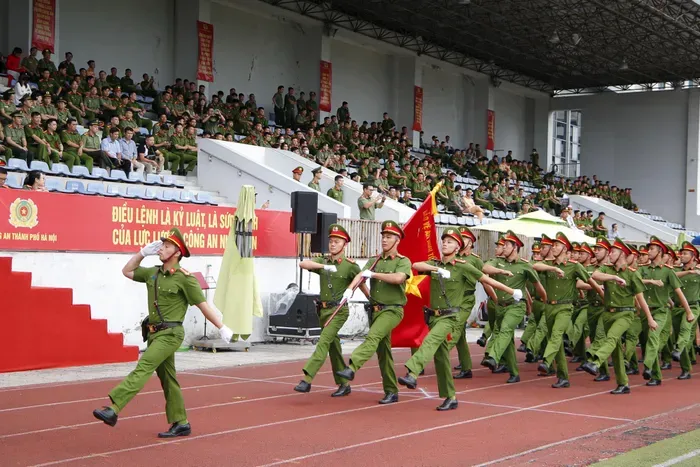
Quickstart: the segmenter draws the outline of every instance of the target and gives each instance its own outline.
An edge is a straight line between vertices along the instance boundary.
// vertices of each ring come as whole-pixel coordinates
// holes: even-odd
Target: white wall
[[[105,70],[108,74],[111,67],[117,67],[119,76],[123,76],[125,68],[132,68],[134,82],[140,82],[143,72],[155,76],[157,86],[163,87],[173,81],[173,36],[174,12],[172,0],[122,0],[115,2],[84,0],[59,0],[58,5],[59,62],[63,60],[65,52],[72,51],[76,68],[87,67],[87,60],[95,59],[97,70]]]
[[[321,26],[302,25],[281,15],[273,19],[267,18],[212,2],[211,9],[211,21],[214,27],[214,58],[215,82],[209,86],[211,94],[222,89],[227,96],[231,87],[236,89],[238,93],[255,93],[258,105],[265,107],[267,111],[272,111],[271,99],[278,86],[293,87],[298,91],[304,91],[307,95],[312,90],[318,93],[319,81],[319,61],[321,46]]]
[[[331,46],[331,51],[333,68],[332,73],[332,113],[334,114],[343,101],[348,101],[351,117],[361,123],[364,120],[371,121],[381,121],[383,112],[392,112],[392,72],[393,66],[389,55],[382,54],[334,39]]]
[[[442,142],[448,134],[453,147],[457,148],[466,147],[466,116],[464,104],[464,96],[463,79],[461,75],[448,72],[436,66],[423,66],[422,86],[424,91],[423,108],[423,120],[424,142],[429,143],[431,137],[435,134]]]
[[[529,122],[532,118],[532,109],[528,109],[527,100],[524,96],[514,94],[496,87],[493,91],[494,95],[495,129],[495,146],[496,154],[500,157],[505,156],[509,150],[513,150],[513,156],[517,159],[523,160],[528,158],[532,148],[526,148],[532,140],[528,135],[528,127],[534,131],[533,127]]]
[[[663,217],[668,221],[684,223],[685,210],[686,168],[689,95],[697,90],[627,93],[623,94],[609,93],[591,96],[557,98],[551,100],[551,110],[578,109],[582,111],[581,150],[581,173],[590,176],[596,174],[601,179],[619,187],[629,187],[633,189],[633,199],[637,205]]]
[[[73,288],[73,300],[75,304],[90,304],[93,319],[107,319],[109,332],[124,333],[124,345],[136,345],[145,348],[140,332],[140,322],[147,313],[147,299],[145,285],[125,279],[121,273],[122,268],[131,255],[116,254],[106,255],[102,254],[56,253],[51,252],[33,253],[3,252],[3,255],[13,257],[13,270],[32,272],[32,286]],[[283,292],[287,284],[297,282],[296,259],[256,258],[254,266],[264,307],[269,301],[269,294]],[[183,260],[183,265],[189,272],[202,272],[206,277],[208,268],[213,279],[217,281],[222,257],[208,256],[196,256]],[[197,308],[191,307],[188,311],[184,324],[186,335],[184,345],[188,345],[202,336],[204,318]],[[340,331],[344,335],[353,335],[365,332],[367,325],[367,319],[361,304],[354,304],[351,308],[351,316]],[[265,317],[254,319],[253,333],[249,342],[259,342],[267,339],[266,332],[268,312],[265,308]],[[319,293],[318,275],[305,273],[302,285],[304,293]],[[208,322],[207,335],[214,338],[218,336],[218,331]],[[145,266],[156,265],[155,261],[149,258],[143,261]],[[212,303],[215,291],[209,290],[207,300]],[[362,294],[358,293],[355,298],[359,300]]]

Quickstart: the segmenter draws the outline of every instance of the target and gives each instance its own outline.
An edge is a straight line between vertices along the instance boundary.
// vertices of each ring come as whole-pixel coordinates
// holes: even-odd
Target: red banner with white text
[[[56,0],[33,0],[33,13],[32,40],[31,45],[38,48],[41,51],[48,49],[54,52],[55,38],[55,27],[56,5]]]
[[[495,112],[492,110],[487,110],[487,139],[486,150],[495,150]]]
[[[332,63],[325,61],[320,61],[320,87],[319,106],[319,110],[325,112],[331,112],[332,110],[331,104],[332,92]]]
[[[134,253],[141,247],[164,236],[173,226],[180,229],[193,255],[223,255],[235,208],[92,196],[0,189],[0,250],[21,251],[61,251],[115,253]],[[296,257],[296,235],[289,232],[291,212],[256,210],[258,221],[253,232],[254,257]]]
[[[418,86],[414,86],[414,112],[413,131],[422,131],[422,122],[423,100],[423,88]]]
[[[197,21],[198,41],[198,58],[197,79],[201,81],[212,82],[214,81],[213,70],[213,25],[205,22]]]

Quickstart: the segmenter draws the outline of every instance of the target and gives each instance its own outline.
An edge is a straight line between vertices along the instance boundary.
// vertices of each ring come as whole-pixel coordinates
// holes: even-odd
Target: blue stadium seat
[[[137,183],[144,183],[144,176],[143,172],[130,171],[128,180]]]
[[[146,188],[142,185],[132,185],[134,186],[129,186],[126,191],[127,197],[138,198],[144,199],[145,195],[145,190]]]
[[[87,193],[90,194],[109,196],[111,197],[116,195],[109,194],[105,191],[104,184],[101,182],[89,182],[87,188]]]
[[[36,170],[40,171],[44,173],[56,175],[58,173],[57,172],[49,168],[48,164],[47,163],[42,161],[35,160],[31,162],[30,166],[30,170]]]
[[[143,197],[145,199],[158,199],[158,194],[159,190],[157,188],[147,187],[145,189],[145,193]]]
[[[98,179],[101,177],[93,175],[91,175],[86,166],[81,166],[75,165],[77,166],[74,166],[71,172],[71,176],[79,178]]]
[[[23,174],[10,172],[7,179],[6,183],[9,187],[13,188],[18,189],[22,188],[25,175]]]
[[[126,198],[135,198],[135,196],[127,193],[127,186],[122,184],[110,184],[107,188],[107,193],[112,193],[118,196]]]
[[[66,165],[62,163],[53,163],[51,167],[51,169],[57,173],[59,175],[71,177],[72,175],[67,165]]]
[[[203,192],[199,192],[196,196],[197,201],[204,203],[202,204],[217,205],[212,196],[208,193]]]
[[[27,172],[30,171],[30,170],[25,160],[16,158],[10,158],[7,162],[7,169],[10,170],[18,170]]]
[[[161,179],[160,175],[152,173],[148,173],[144,182],[146,184],[152,185],[155,184],[161,184]]]
[[[179,201],[179,196],[177,191],[175,190],[170,190],[166,189],[161,193],[159,193],[158,198],[159,199],[163,201]]]
[[[163,177],[163,183],[161,183],[165,186],[173,186],[180,187],[180,188],[184,187],[184,183],[177,181],[173,176],[165,175]]]
[[[64,188],[57,191],[64,193],[74,193],[87,194],[84,187],[83,182],[71,180],[67,180]]]
[[[121,170],[116,169],[112,169],[110,173],[111,179],[121,181],[127,183],[134,183],[134,182],[128,179],[125,172]]]
[[[115,180],[115,179],[111,177],[107,171],[107,170],[98,167],[94,167],[92,171],[92,175],[95,177],[99,177],[100,179],[109,180]]]
[[[50,178],[45,180],[45,188],[46,186],[47,190],[51,192],[60,190],[60,181],[54,178]]]

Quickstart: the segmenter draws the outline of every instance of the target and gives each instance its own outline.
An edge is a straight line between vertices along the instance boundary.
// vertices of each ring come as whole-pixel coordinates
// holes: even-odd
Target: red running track
[[[551,389],[554,378],[537,376],[536,365],[520,363],[521,383],[506,385],[507,374],[493,374],[478,365],[484,350],[473,345],[474,379],[456,381],[460,406],[456,411],[437,412],[438,399],[434,370],[430,365],[415,392],[402,387],[399,403],[383,406],[376,404],[383,394],[378,368],[374,359],[356,374],[351,396],[335,399],[328,397],[335,387],[328,364],[317,377],[309,394],[295,393],[292,388],[300,378],[303,361],[179,373],[193,431],[192,436],[162,442],[154,435],[167,428],[162,393],[155,377],[121,414],[115,429],[93,419],[91,410],[107,403],[106,394],[119,380],[105,380],[0,390],[0,457],[3,466],[76,465],[82,466],[125,465],[169,466],[178,465],[217,466],[221,465],[260,466],[299,464],[304,466],[359,465],[363,466],[414,465],[464,466],[469,465],[582,465],[646,444],[651,428],[659,439],[692,429],[700,414],[698,379],[677,381],[678,367],[665,372],[662,387],[645,387],[641,376],[631,376],[632,395],[610,396],[615,382],[595,383],[590,375],[570,369],[571,389]],[[402,364],[409,356],[407,349],[396,349],[397,375],[405,374]]]

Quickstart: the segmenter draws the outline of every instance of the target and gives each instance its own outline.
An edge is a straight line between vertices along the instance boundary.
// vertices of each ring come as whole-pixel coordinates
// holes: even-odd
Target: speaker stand
[[[302,262],[304,257],[305,241],[305,235],[304,233],[300,233],[300,242],[299,263],[301,263]],[[303,269],[300,265],[299,268],[299,293],[302,293],[303,276]]]

